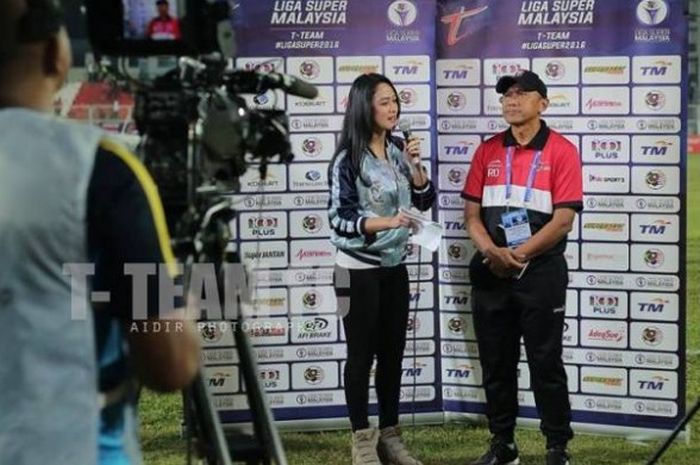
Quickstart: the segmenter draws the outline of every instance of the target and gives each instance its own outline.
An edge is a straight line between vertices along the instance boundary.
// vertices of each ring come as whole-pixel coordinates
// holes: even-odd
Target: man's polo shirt
[[[482,220],[491,238],[497,246],[503,247],[507,245],[504,232],[501,226],[501,215],[509,208],[511,210],[526,207],[533,235],[550,221],[556,208],[571,208],[577,211],[582,210],[582,178],[580,157],[576,147],[562,135],[548,128],[544,121],[541,121],[541,128],[532,140],[525,146],[518,146],[510,128],[483,142],[475,153],[465,185],[461,195],[464,199],[481,204]],[[532,187],[531,201],[526,205],[524,201],[528,176],[534,159],[538,151],[542,151]],[[512,164],[512,195],[509,202],[506,201],[506,154],[510,147],[513,151]],[[543,255],[548,256],[562,254],[566,247],[566,237]]]

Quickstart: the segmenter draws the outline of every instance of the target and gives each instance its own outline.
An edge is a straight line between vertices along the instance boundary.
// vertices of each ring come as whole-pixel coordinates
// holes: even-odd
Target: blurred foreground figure
[[[166,263],[171,273],[176,272],[160,200],[153,182],[139,161],[119,144],[109,140],[97,129],[52,117],[54,93],[61,87],[71,66],[71,50],[58,3],[50,0],[0,0],[0,329],[0,351],[3,355],[0,371],[0,464],[26,465],[45,464],[59,465],[132,464],[139,461],[133,410],[137,381],[158,390],[173,390],[186,386],[198,370],[199,349],[195,333],[176,311],[169,312],[170,331],[148,331],[158,309],[157,275],[148,277],[147,313],[133,308],[132,276],[125,274],[125,264]],[[109,296],[95,299],[106,303],[92,315],[91,290],[109,291]],[[138,332],[128,332],[135,315],[142,315]]]

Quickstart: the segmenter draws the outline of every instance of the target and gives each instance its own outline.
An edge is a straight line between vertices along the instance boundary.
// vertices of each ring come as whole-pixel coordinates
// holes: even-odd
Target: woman
[[[365,74],[356,79],[351,88],[339,146],[330,164],[329,179],[331,194],[329,202],[329,218],[332,229],[331,241],[337,247],[336,264],[336,293],[340,296],[349,292],[349,310],[343,321],[347,343],[347,360],[344,373],[345,394],[352,428],[352,465],[378,465],[382,463],[398,465],[418,465],[422,464],[410,455],[403,443],[398,425],[399,398],[409,305],[409,290],[407,270],[403,262],[410,230],[410,219],[399,209],[414,206],[423,211],[430,209],[435,197],[435,191],[420,163],[420,141],[414,137],[405,142],[392,136],[391,132],[398,122],[400,108],[396,90],[387,78],[378,74]],[[368,420],[368,396],[370,371],[375,355],[377,359],[376,374],[376,389],[379,408],[379,430],[370,427]],[[349,286],[341,286],[340,273],[349,278]]]

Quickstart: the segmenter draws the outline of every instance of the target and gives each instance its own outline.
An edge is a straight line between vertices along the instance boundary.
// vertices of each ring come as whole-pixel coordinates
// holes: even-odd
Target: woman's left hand
[[[421,143],[420,139],[415,136],[411,136],[408,140],[405,147],[405,152],[407,156],[408,161],[413,165],[417,165],[420,163]]]

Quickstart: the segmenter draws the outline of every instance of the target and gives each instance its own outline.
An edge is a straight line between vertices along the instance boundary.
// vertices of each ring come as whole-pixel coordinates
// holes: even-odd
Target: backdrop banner
[[[239,1],[235,13],[238,68],[287,73],[318,85],[319,97],[309,101],[276,91],[244,96],[251,107],[287,111],[295,160],[290,165],[270,164],[266,180],[252,167],[241,180],[241,192],[233,196],[239,213],[231,225],[236,239],[233,244],[258,280],[248,309],[257,316],[245,323],[256,347],[261,382],[267,390],[276,418],[300,428],[347,425],[343,387],[344,337],[333,290],[334,249],[329,242],[327,169],[336,145],[351,83],[360,73],[382,72],[396,84],[404,117],[410,119],[414,133],[422,139],[425,159],[440,194],[431,216],[442,224],[446,236],[436,254],[410,247],[407,261],[411,278],[411,309],[401,397],[403,411],[434,421],[483,414],[485,405],[477,347],[472,324],[467,265],[474,251],[465,229],[461,192],[472,155],[481,141],[507,128],[494,87],[498,77],[525,69],[536,71],[549,87],[549,107],[543,119],[578,147],[583,162],[584,210],[578,217],[566,251],[570,280],[567,302],[564,353],[576,429],[632,434],[643,430],[652,436],[669,431],[685,413],[685,192],[687,85],[687,25],[682,0],[524,0],[501,2],[478,0],[441,1],[429,0],[301,0]],[[223,420],[230,424],[250,420],[229,324],[202,327],[206,372]],[[525,356],[519,367],[521,417],[526,420],[537,418]]]

